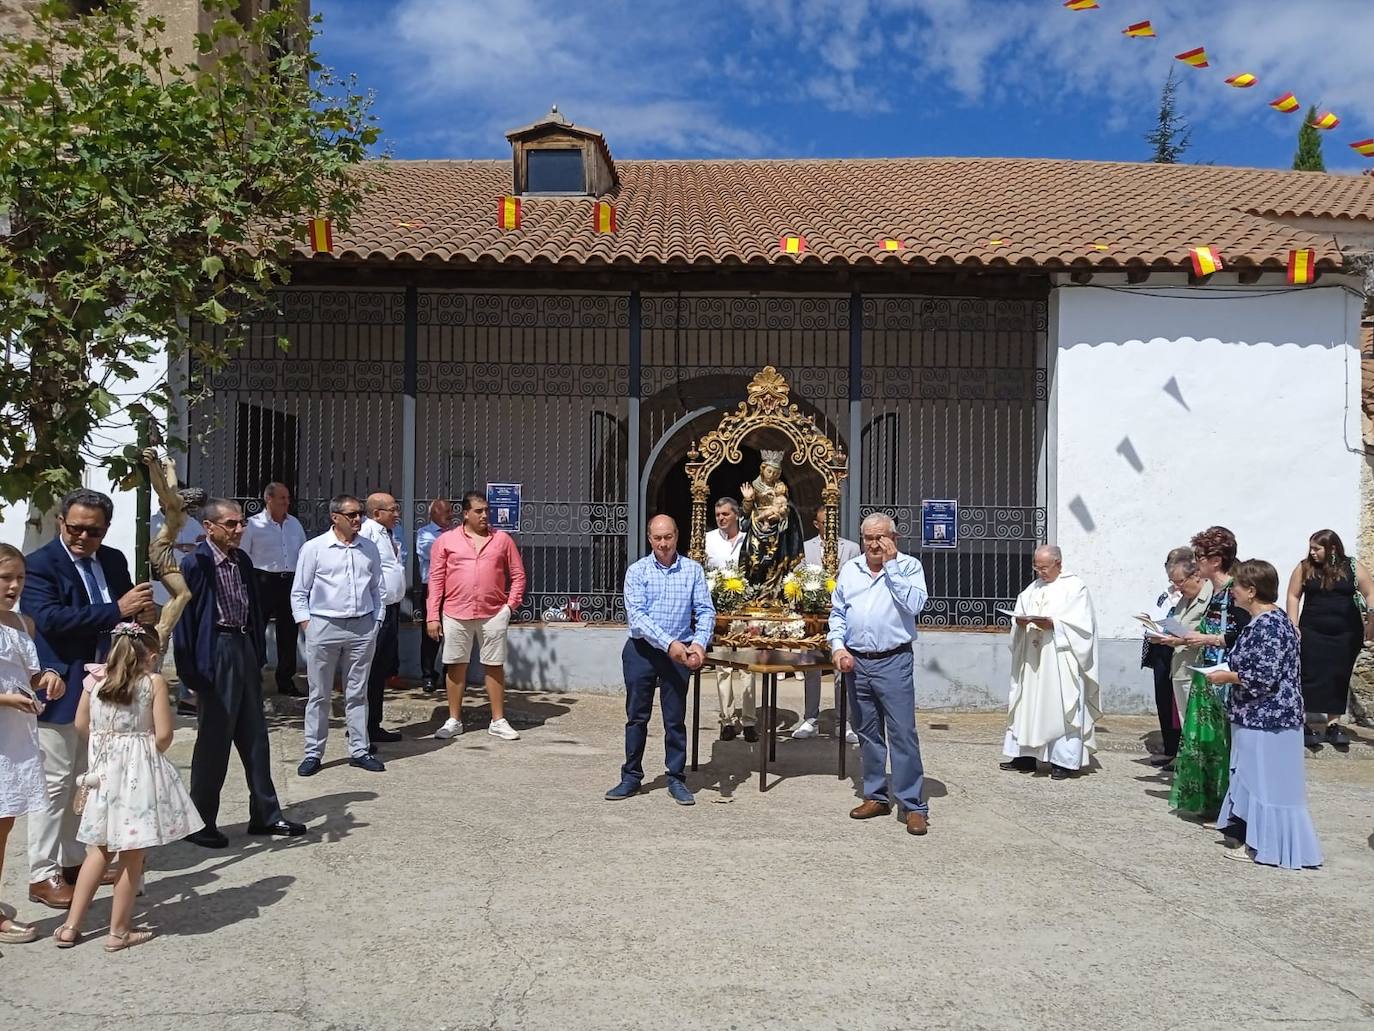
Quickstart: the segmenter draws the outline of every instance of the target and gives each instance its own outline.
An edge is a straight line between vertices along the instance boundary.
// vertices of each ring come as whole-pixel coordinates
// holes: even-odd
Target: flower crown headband
[[[147,631],[141,624],[131,621],[127,621],[118,624],[112,629],[111,633],[112,637],[125,637],[133,639],[141,639]]]

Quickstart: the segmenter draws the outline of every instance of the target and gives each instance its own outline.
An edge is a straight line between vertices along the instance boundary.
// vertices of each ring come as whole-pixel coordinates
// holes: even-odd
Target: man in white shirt
[[[734,739],[742,728],[745,741],[758,741],[756,722],[756,695],[753,675],[744,671],[716,667],[716,677],[720,711],[720,740],[727,741]],[[717,501],[714,509],[717,528],[706,534],[706,569],[718,569],[730,566],[739,567],[744,536],[740,527],[741,506],[733,497],[725,496]]]
[[[320,770],[328,734],[330,698],[336,671],[342,666],[350,765],[373,772],[385,771],[384,765],[369,753],[367,693],[367,678],[380,622],[384,617],[382,581],[382,556],[373,542],[359,534],[364,505],[352,495],[339,495],[330,500],[331,529],[307,542],[300,553],[291,595],[293,615],[305,638],[309,691],[305,717],[305,757],[298,769],[299,776],[310,777]]]
[[[294,683],[297,666],[297,632],[291,609],[291,592],[296,564],[307,537],[302,525],[288,510],[291,502],[291,491],[281,482],[271,482],[263,490],[264,510],[248,518],[241,546],[253,563],[260,596],[268,623],[273,629],[276,651],[275,683],[279,694],[296,697],[304,696]]]
[[[401,508],[391,494],[379,492],[369,495],[366,504],[367,517],[359,531],[360,535],[372,541],[378,549],[382,564],[382,602],[384,610],[368,675],[368,717],[369,739],[372,743],[393,743],[403,739],[400,733],[383,728],[381,724],[384,693],[387,680],[399,671],[399,630],[400,604],[406,592],[406,581],[400,546],[393,533]]]
[[[803,720],[792,732],[793,738],[806,739],[817,735],[820,710],[821,684],[821,672],[814,670],[804,673],[804,707]],[[823,562],[823,538],[827,508],[823,503],[814,512],[813,525],[817,532],[816,536],[804,542],[804,562],[808,565],[822,566]],[[861,550],[858,543],[839,537],[836,573],[848,562],[860,556]],[[834,679],[834,705],[838,716],[840,693],[842,689],[842,678],[836,675]],[[846,742],[850,744],[858,744],[858,738],[851,722],[845,729]],[[849,720],[853,720],[853,714],[849,714]]]

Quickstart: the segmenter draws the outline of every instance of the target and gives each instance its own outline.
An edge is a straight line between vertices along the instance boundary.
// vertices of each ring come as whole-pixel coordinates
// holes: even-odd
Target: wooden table
[[[707,667],[725,667],[759,675],[762,679],[759,713],[765,736],[760,740],[759,759],[759,791],[766,791],[767,765],[776,759],[777,721],[777,684],[779,674],[833,671],[834,667],[827,654],[819,651],[791,651],[768,649],[713,649],[707,653],[705,666],[693,674],[693,718],[690,767],[694,772],[698,767],[701,673]],[[846,691],[840,690],[837,730],[838,746],[838,778],[846,777]]]

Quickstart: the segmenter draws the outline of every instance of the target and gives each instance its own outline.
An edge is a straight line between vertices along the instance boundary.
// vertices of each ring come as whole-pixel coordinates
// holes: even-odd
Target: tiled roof
[[[1374,227],[1374,178],[1258,169],[1028,159],[932,159],[617,161],[622,186],[606,199],[616,204],[617,233],[599,235],[593,230],[590,198],[525,196],[521,229],[503,232],[496,224],[497,199],[512,189],[509,161],[395,161],[368,167],[380,182],[347,233],[336,227],[334,259],[347,261],[527,265],[875,265],[1020,267],[1038,269],[1139,266],[1183,269],[1191,246],[1216,247],[1228,267],[1284,268],[1290,248],[1315,247],[1320,269],[1334,269],[1341,259],[1329,237],[1278,224],[1272,218],[1313,217],[1358,220],[1363,233]],[[806,240],[801,256],[781,254],[779,238],[794,233]],[[887,236],[900,240],[903,249],[885,253],[877,241]]]

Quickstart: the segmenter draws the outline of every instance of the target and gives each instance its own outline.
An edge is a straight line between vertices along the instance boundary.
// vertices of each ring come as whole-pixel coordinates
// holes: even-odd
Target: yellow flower
[[[833,578],[827,578],[825,582],[825,591],[833,593],[836,586],[836,580]]]
[[[801,585],[794,581],[784,583],[784,595],[789,599],[796,599],[801,595],[802,591]]]
[[[741,578],[735,577],[728,577],[723,580],[723,585],[726,590],[733,593],[743,593],[744,589],[744,582]]]

